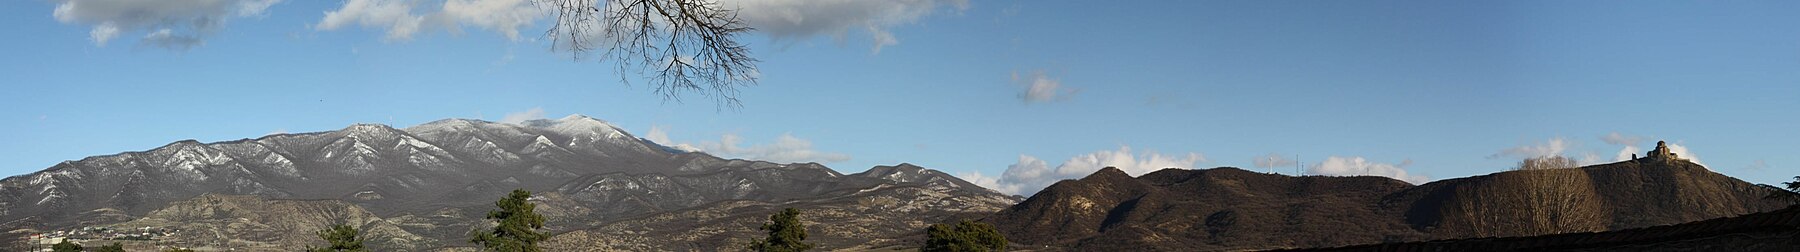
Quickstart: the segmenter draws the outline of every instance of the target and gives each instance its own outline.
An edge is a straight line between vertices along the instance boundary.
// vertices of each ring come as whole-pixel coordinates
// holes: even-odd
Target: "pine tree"
[[[808,237],[804,226],[797,218],[799,211],[793,208],[787,208],[782,211],[769,217],[771,222],[765,224],[759,229],[768,231],[768,238],[754,241],[748,248],[753,251],[764,252],[792,252],[805,251],[813,248],[814,244],[803,242]]]
[[[115,242],[110,245],[105,245],[97,248],[92,251],[96,252],[125,252],[122,244],[118,242]]]
[[[63,241],[52,246],[52,251],[57,252],[81,252],[85,249],[78,244],[73,243],[70,239],[64,239]]]
[[[926,244],[921,248],[921,252],[973,252],[1004,251],[1007,243],[1003,235],[989,224],[967,220],[963,220],[955,224],[935,224],[928,228]]]
[[[1796,176],[1794,182],[1783,182],[1786,188],[1771,185],[1761,184],[1758,185],[1769,190],[1771,192],[1764,198],[1771,199],[1785,200],[1791,202],[1800,202],[1800,176]]]
[[[536,231],[544,226],[545,218],[534,212],[535,204],[527,201],[531,196],[529,191],[517,189],[495,203],[500,210],[490,211],[486,218],[498,221],[498,225],[490,232],[478,232],[472,233],[470,242],[476,243],[489,251],[518,252],[538,252],[543,250],[537,246],[537,242],[542,241],[549,237],[545,234]]]
[[[326,229],[317,231],[316,235],[327,242],[330,246],[315,248],[309,248],[308,251],[315,252],[365,252],[369,251],[363,244],[364,240],[358,236],[358,230],[347,224],[338,224]]]

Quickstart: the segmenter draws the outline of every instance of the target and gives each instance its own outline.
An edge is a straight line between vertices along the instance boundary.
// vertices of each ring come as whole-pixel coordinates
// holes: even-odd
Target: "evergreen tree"
[[[1004,251],[1007,243],[1003,235],[989,224],[967,220],[963,220],[955,224],[935,224],[928,228],[926,244],[921,248],[921,252],[973,252]]]
[[[1770,193],[1764,197],[1770,199],[1784,200],[1792,202],[1800,202],[1800,176],[1796,176],[1794,182],[1782,182],[1785,188],[1766,184],[1759,184],[1758,186],[1768,189]]]
[[[317,231],[316,235],[327,242],[330,246],[315,248],[309,248],[308,251],[315,252],[365,252],[369,251],[363,244],[364,240],[358,236],[358,230],[354,227],[347,224],[338,224],[326,229]]]
[[[96,252],[125,252],[122,244],[118,242],[115,242],[110,245],[105,245],[97,248],[92,251]]]
[[[768,238],[754,241],[748,248],[753,251],[764,252],[792,252],[805,251],[813,248],[814,244],[803,242],[808,237],[804,226],[797,218],[799,211],[793,208],[787,208],[782,211],[769,217],[771,222],[765,224],[759,229],[768,231]]]
[[[537,242],[547,239],[548,235],[536,231],[544,226],[545,218],[534,212],[535,204],[527,202],[531,196],[529,191],[517,189],[495,203],[500,210],[490,211],[486,218],[498,221],[498,225],[490,232],[478,232],[472,233],[470,242],[476,243],[489,251],[516,252],[538,252],[543,250],[537,246]]]
[[[79,245],[74,243],[69,239],[65,238],[63,241],[52,246],[52,251],[57,252],[81,252],[85,249]]]

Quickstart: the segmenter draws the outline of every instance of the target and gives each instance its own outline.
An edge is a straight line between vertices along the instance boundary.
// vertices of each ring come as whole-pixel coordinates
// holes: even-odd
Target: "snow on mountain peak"
[[[435,132],[468,129],[474,128],[477,122],[486,123],[469,119],[444,119],[413,126],[404,130],[410,133],[417,134],[428,132]]]
[[[593,121],[605,123],[603,122],[605,121],[579,114],[571,114],[562,118],[558,119],[558,121],[563,121],[584,120]]]
[[[543,119],[527,121],[523,124],[526,126],[545,129],[568,136],[574,137],[581,136],[597,136],[610,139],[631,138],[630,134],[625,132],[621,129],[605,121],[583,115],[575,114],[570,115],[556,120],[549,120]]]
[[[382,132],[391,129],[391,127],[382,124],[362,123],[357,123],[359,124],[354,124],[345,128],[345,131],[358,132]]]
[[[365,124],[354,124],[339,131],[344,133],[346,138],[357,139],[362,139],[359,141],[377,141],[383,143],[394,141],[394,138],[399,135],[400,131],[386,125],[378,124]]]

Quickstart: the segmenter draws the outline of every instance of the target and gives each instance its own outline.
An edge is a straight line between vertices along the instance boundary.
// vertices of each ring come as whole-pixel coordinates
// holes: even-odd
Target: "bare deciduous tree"
[[[1472,185],[1458,188],[1458,204],[1445,208],[1446,227],[1462,230],[1481,237],[1541,235],[1570,232],[1603,231],[1611,222],[1611,213],[1607,211],[1592,184],[1592,180],[1584,170],[1578,169],[1575,161],[1565,157],[1554,156],[1528,159],[1521,161],[1517,171],[1495,174],[1486,184]]]
[[[666,99],[679,101],[683,93],[692,92],[714,99],[720,107],[737,107],[742,105],[737,98],[739,87],[755,85],[757,80],[756,59],[749,56],[749,48],[737,41],[737,36],[752,30],[737,15],[736,10],[726,9],[716,0],[534,0],[539,6],[547,6],[555,13],[555,22],[545,36],[553,41],[552,50],[566,51],[578,58],[596,52],[605,60],[612,60],[621,76],[621,81],[626,81],[623,73],[634,72],[647,75],[655,91]]]
[[[1519,166],[1514,169],[1516,170],[1542,170],[1559,169],[1578,168],[1579,166],[1577,162],[1573,159],[1561,156],[1551,156],[1547,157],[1542,157],[1530,158],[1520,161]]]

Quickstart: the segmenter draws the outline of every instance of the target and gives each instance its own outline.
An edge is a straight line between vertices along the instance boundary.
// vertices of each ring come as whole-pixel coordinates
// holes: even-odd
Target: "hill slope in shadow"
[[[1438,181],[1416,186],[1384,177],[1297,177],[1253,172],[1229,167],[1201,170],[1166,169],[1134,178],[1116,169],[1106,169],[1082,179],[1060,181],[1021,203],[984,218],[1022,248],[1091,250],[1122,249],[1181,251],[1338,247],[1350,245],[1486,237],[1506,237],[1615,230],[1674,224],[1775,210],[1788,206],[1787,202],[1763,199],[1771,190],[1710,171],[1699,165],[1680,160],[1648,162],[1639,160],[1567,169],[1514,171]]]

